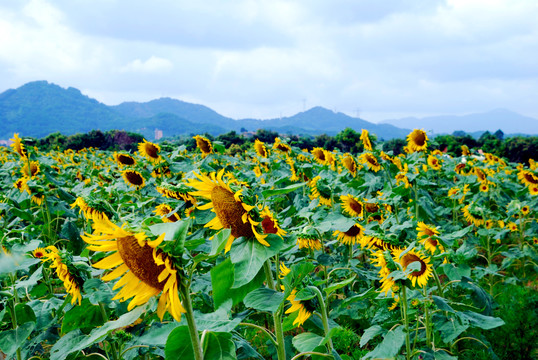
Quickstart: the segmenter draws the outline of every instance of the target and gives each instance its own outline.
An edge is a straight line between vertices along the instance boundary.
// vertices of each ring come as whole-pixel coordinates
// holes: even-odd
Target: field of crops
[[[538,172],[536,163],[510,164],[495,156],[462,149],[462,156],[452,157],[431,149],[431,141],[423,131],[415,130],[408,136],[405,156],[382,152],[382,144],[372,144],[367,130],[361,136],[365,152],[351,155],[319,148],[310,151],[291,147],[279,137],[271,144],[257,141],[249,151],[233,156],[220,144],[197,135],[197,151],[143,141],[135,153],[89,150],[42,153],[15,135],[11,147],[0,147],[0,223],[1,249],[0,359],[322,359],[529,359],[537,356],[538,316],[537,246]]]

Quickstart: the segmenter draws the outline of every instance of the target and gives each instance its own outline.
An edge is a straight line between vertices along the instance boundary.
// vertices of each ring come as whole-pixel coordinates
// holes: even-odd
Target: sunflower
[[[479,190],[482,192],[488,192],[489,188],[488,183],[487,181],[483,181],[483,183],[482,181],[479,187]]]
[[[534,186],[534,187],[538,186],[538,176],[537,176],[532,172],[528,170],[522,170],[518,172],[518,179],[526,186],[530,188]]]
[[[164,217],[162,218],[163,222],[176,222],[181,219],[177,213],[172,213],[173,210],[169,205],[165,204],[161,204],[157,206],[153,212],[157,215]]]
[[[403,184],[406,189],[411,187],[412,186],[408,178],[405,173],[398,173],[395,177],[396,183],[397,185],[401,183],[402,184]]]
[[[521,207],[521,213],[526,216],[527,215],[528,215],[530,211],[530,207],[527,205],[525,205]]]
[[[322,248],[322,244],[320,240],[316,235],[305,234],[301,234],[297,236],[297,244],[299,249],[307,248],[308,249],[317,250],[321,250]]]
[[[40,166],[38,161],[32,161],[28,163],[25,163],[23,167],[21,168],[21,172],[25,177],[32,178],[40,172]],[[28,167],[30,167],[30,170],[28,170]]]
[[[261,225],[263,229],[264,234],[276,234],[282,238],[287,232],[281,229],[271,210],[266,206],[260,213],[261,219],[262,217]]]
[[[441,163],[438,158],[432,155],[428,155],[427,162],[430,168],[431,168],[434,170],[439,170],[442,168]]]
[[[394,261],[400,264],[404,271],[406,271],[408,266],[412,263],[416,262],[420,262],[420,269],[414,271],[407,275],[407,279],[411,280],[413,286],[417,286],[422,287],[426,285],[428,281],[428,278],[432,276],[433,272],[429,257],[423,255],[421,251],[414,249],[409,250],[409,251],[402,255],[405,249],[393,249],[392,252]]]
[[[149,142],[144,139],[143,142],[139,143],[138,146],[138,150],[141,156],[143,156],[149,161],[154,163],[159,161],[161,158],[159,154],[161,149],[159,145]]]
[[[359,241],[360,243],[361,248],[366,248],[370,249],[381,250],[392,249],[394,246],[390,244],[379,238],[372,236],[362,236]]]
[[[378,161],[376,157],[371,153],[365,152],[367,153],[360,154],[359,159],[362,163],[367,165],[367,167],[377,173],[380,169],[381,171],[381,166]]]
[[[167,177],[171,177],[172,175],[170,168],[166,165],[162,166],[157,166],[152,170],[151,175],[152,177],[156,178]]]
[[[258,139],[255,140],[254,148],[257,155],[261,157],[266,158],[268,157],[268,153],[264,142],[263,142]]]
[[[131,155],[127,154],[120,153],[114,152],[113,156],[115,160],[119,166],[131,166],[136,164],[136,161]]]
[[[27,153],[24,145],[21,141],[22,139],[20,138],[18,133],[14,133],[14,138],[9,140],[13,141],[13,142],[10,146],[19,154],[21,158],[26,159],[27,157]]]
[[[363,128],[360,137],[360,139],[362,142],[365,150],[369,151],[373,151],[372,143],[371,143],[368,130],[364,129]]]
[[[122,176],[126,184],[127,184],[132,187],[134,187],[138,190],[143,187],[145,186],[145,180],[143,176],[138,172],[133,170],[125,170],[122,172]]]
[[[425,151],[427,148],[427,144],[428,138],[426,133],[424,130],[414,129],[407,137],[407,145],[409,152],[413,153],[414,152],[418,152]]]
[[[343,231],[337,230],[333,232],[333,236],[336,236],[338,240],[344,244],[349,245],[354,245],[359,242],[364,235],[364,227],[357,223],[350,227],[347,231]]]
[[[390,275],[395,269],[388,268],[394,266],[388,262],[386,256],[388,256],[388,252],[382,251],[375,251],[370,259],[371,263],[375,266],[380,268],[378,274],[381,279],[380,281],[381,283],[380,291],[386,294],[393,289],[396,284],[394,279]]]
[[[294,326],[299,326],[303,325],[306,320],[312,316],[314,308],[310,306],[308,301],[303,302],[296,300],[296,296],[297,290],[293,289],[290,295],[285,299],[291,302],[291,307],[286,310],[284,314],[290,314],[296,312],[298,313],[296,318],[293,323]]]
[[[486,181],[487,177],[486,173],[481,169],[477,167],[473,168],[474,175],[476,175],[480,183]]]
[[[213,152],[213,148],[212,144],[210,140],[202,136],[198,135],[197,135],[193,137],[196,141],[197,147],[201,150],[202,154],[204,157],[212,153]]]
[[[114,285],[113,290],[122,289],[114,296],[113,300],[118,299],[122,302],[132,298],[128,306],[128,311],[132,310],[134,307],[148,302],[150,298],[161,293],[158,303],[157,313],[161,321],[167,310],[175,320],[181,321],[181,313],[185,312],[178,295],[178,272],[169,256],[158,248],[164,239],[164,234],[149,242],[144,233],[132,233],[106,219],[102,219],[93,222],[94,234],[87,234],[81,238],[88,244],[88,250],[113,253],[94,264],[93,267],[100,269],[114,269],[102,278],[105,281],[111,281],[121,276],[120,280]]]
[[[361,220],[364,216],[364,204],[351,194],[349,195],[340,195],[341,205],[343,211],[351,216],[360,218]]]
[[[518,228],[517,224],[513,222],[509,222],[506,227],[512,232],[516,232],[518,229]]]
[[[55,269],[55,271],[58,277],[63,283],[66,289],[67,293],[71,295],[71,304],[74,305],[77,301],[80,306],[82,301],[82,297],[80,291],[82,283],[81,279],[75,276],[70,272],[68,267],[64,261],[58,249],[54,246],[49,246],[44,249],[41,257],[40,258],[42,262],[52,261],[50,267]],[[34,253],[38,250],[37,248]],[[37,257],[35,253],[34,255]]]
[[[462,210],[465,220],[469,223],[471,223],[478,227],[483,224],[484,224],[484,219],[479,215],[471,213],[470,207],[471,206],[467,205],[466,206],[462,208]]]
[[[461,148],[463,157],[464,156],[468,156],[470,155],[470,151],[467,145],[462,145]]]
[[[44,257],[47,253],[47,250],[43,249],[45,248],[37,247],[32,253],[32,255],[36,258],[40,259]]]
[[[417,236],[421,243],[425,246],[426,250],[430,251],[433,254],[436,250],[438,246],[441,252],[444,252],[444,248],[436,238],[439,234],[439,232],[434,226],[428,225],[423,222],[419,222],[416,229],[418,232]]]
[[[341,157],[341,159],[342,165],[346,168],[353,177],[355,177],[358,169],[357,164],[355,160],[351,154],[347,153]]]
[[[332,206],[332,201],[331,199],[332,195],[330,189],[321,178],[320,176],[317,176],[310,181],[309,185],[311,189],[311,193],[310,198],[313,199],[317,198],[321,204],[328,206]]]
[[[292,175],[289,180],[293,182],[299,181],[300,179],[297,175],[296,169],[295,168],[295,164],[294,160],[290,157],[289,156],[286,158],[286,162],[290,167],[290,171]]]
[[[288,153],[291,151],[291,147],[288,145],[282,142],[280,138],[278,137],[276,137],[273,145],[273,149],[284,153]]]
[[[177,186],[165,183],[164,183],[159,186],[156,189],[160,194],[166,197],[171,198],[178,200],[184,201],[190,205],[196,205],[197,203],[196,199],[188,193],[188,190],[179,185]]]
[[[16,188],[21,192],[26,191],[30,194],[30,190],[27,184],[28,178],[24,177],[20,178],[12,185]]]
[[[259,234],[256,229],[259,222],[254,221],[250,213],[255,207],[247,204],[242,201],[243,188],[235,192],[231,189],[230,184],[234,182],[233,180],[227,183],[222,179],[224,174],[224,168],[217,173],[213,172],[208,176],[193,173],[198,179],[189,179],[187,185],[198,190],[189,193],[194,196],[200,196],[209,200],[211,202],[197,208],[204,210],[210,209],[216,214],[215,218],[204,226],[216,230],[226,228],[230,228],[231,232],[230,236],[225,246],[225,252],[230,251],[233,240],[239,237],[254,238],[263,245],[271,246],[265,239],[267,235]]]
[[[82,213],[83,211],[85,218],[94,220],[104,219],[108,219],[106,212],[103,205],[98,201],[94,201],[93,199],[89,198],[87,200],[81,197],[77,197],[77,199],[70,205],[73,210],[77,205]]]
[[[318,147],[314,147],[311,152],[314,157],[319,164],[324,165],[327,163],[326,155],[326,151],[322,148]]]

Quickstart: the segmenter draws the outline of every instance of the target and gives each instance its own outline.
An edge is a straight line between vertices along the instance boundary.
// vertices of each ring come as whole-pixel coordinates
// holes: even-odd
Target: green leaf
[[[230,257],[235,266],[235,280],[232,288],[238,288],[250,282],[258,273],[266,260],[277,254],[283,245],[283,240],[278,236],[274,234],[269,234],[265,240],[271,245],[268,247],[263,245],[254,239],[239,238],[239,239],[235,241],[230,252]]]
[[[100,326],[105,322],[99,306],[92,305],[88,299],[84,297],[81,306],[75,306],[70,310],[65,313],[61,327],[61,332],[64,334],[76,329],[80,329],[84,332]]]
[[[16,283],[16,288],[18,289],[23,288],[27,290],[29,290],[38,283],[38,281],[42,279],[43,275],[42,274],[42,265],[37,269],[36,269],[32,275],[26,280],[20,281]]]
[[[299,352],[305,352],[312,351],[321,344],[324,338],[316,334],[309,332],[305,332],[295,336],[292,341],[292,343]]]
[[[165,349],[165,358],[168,360],[194,360],[194,352],[191,340],[188,326],[179,326],[174,329],[170,334],[166,342]]]
[[[0,350],[6,354],[6,358],[11,358],[16,352],[18,348],[22,347],[22,346],[35,328],[35,322],[27,322],[13,330],[2,331],[0,334]]]
[[[487,330],[495,328],[503,325],[506,323],[500,318],[487,316],[474,312],[468,311],[464,311],[463,315],[469,322],[471,326],[478,327]]]
[[[203,347],[204,357],[205,359],[224,360],[232,360],[237,359],[235,352],[235,345],[232,339],[232,334],[225,332],[207,332],[205,334]]]
[[[384,329],[380,326],[378,325],[374,325],[369,328],[365,330],[362,336],[361,335],[360,346],[362,347],[368,343],[368,341],[369,341],[378,335],[384,333]]]
[[[195,310],[194,313],[197,326],[199,331],[229,332],[235,329],[236,326],[242,321],[242,317],[238,316],[233,319],[230,319],[231,309],[233,301],[229,300],[221,305],[215,312],[211,313],[204,314],[199,311]]]
[[[328,296],[335,291],[350,284],[355,280],[355,276],[352,277],[337,283],[335,283],[331,285],[324,289],[324,290]]]
[[[450,234],[441,234],[440,236],[440,240],[450,247],[456,239],[460,239],[462,238],[474,228],[474,226],[469,226],[467,227],[457,231]]]
[[[434,316],[435,329],[441,334],[441,337],[445,343],[450,343],[454,340],[469,327],[469,322],[465,319],[458,312],[453,316],[448,317],[442,316]]]
[[[183,251],[185,242],[190,226],[190,219],[185,220],[181,220],[176,222],[168,223],[156,224],[148,227],[154,235],[159,236],[164,233],[165,234],[164,241],[174,241],[174,252],[180,255]]]
[[[309,300],[315,297],[316,297],[317,293],[313,290],[309,287],[302,289],[295,294],[295,300],[300,301],[304,301]]]
[[[34,220],[33,214],[19,209],[15,207],[11,207],[13,208],[10,208],[10,212],[14,215],[22,219],[32,223]]]
[[[221,253],[224,248],[228,240],[231,233],[231,229],[227,228],[223,229],[216,234],[213,238],[211,242],[211,251],[210,255],[215,255]]]
[[[283,195],[294,191],[306,185],[306,183],[300,183],[296,184],[293,184],[283,188],[266,190],[262,192],[262,195],[266,198],[277,195]]]
[[[333,212],[326,216],[325,219],[316,227],[322,232],[338,230],[344,232],[349,230],[352,226],[356,224],[356,221],[343,215],[339,212]]]
[[[251,282],[237,288],[231,288],[234,284],[234,264],[232,264],[230,259],[226,259],[226,260],[214,267],[210,271],[212,287],[212,295],[215,307],[217,308],[221,306],[226,300],[231,299],[233,300],[233,305],[237,305],[244,299],[247,294],[261,286],[265,278],[263,269],[261,269]]]
[[[403,326],[398,326],[394,329],[389,331],[384,337],[383,341],[373,350],[366,354],[363,359],[376,358],[394,358],[399,352],[404,343],[405,339],[405,334]]]
[[[20,303],[15,306],[15,312],[17,320],[17,326],[20,326],[25,323],[30,322],[36,322],[36,316],[32,308],[24,303]],[[11,307],[9,311],[11,315]]]
[[[151,325],[144,334],[137,338],[137,342],[153,346],[160,346],[165,347],[167,339],[173,330],[179,326],[177,322],[166,323],[164,324],[156,322]]]
[[[437,360],[456,360],[459,358],[454,356],[449,355],[446,351],[442,350],[437,350],[434,354],[434,359]]]
[[[445,299],[434,295],[432,297],[436,305],[440,310],[445,311],[452,313],[454,313],[455,312],[453,308],[449,305]]]
[[[250,293],[246,296],[244,300],[244,304],[246,307],[253,308],[257,310],[264,311],[276,312],[281,303],[285,300],[284,293],[278,292],[274,290],[264,287],[255,290]]]
[[[141,316],[147,308],[144,306],[139,306],[133,310],[120,316],[117,320],[105,323],[102,327],[96,328],[88,335],[82,334],[79,329],[70,332],[60,338],[50,350],[51,360],[56,360],[65,359],[66,356],[73,352],[82,350],[101,340],[106,337],[109,332],[126,326],[131,324]]]
[[[458,264],[457,268],[454,264],[443,264],[439,266],[441,267],[439,268],[443,269],[444,274],[448,277],[450,281],[458,280],[462,280],[462,276],[467,276],[468,278],[471,274],[471,270],[469,266],[465,264]]]

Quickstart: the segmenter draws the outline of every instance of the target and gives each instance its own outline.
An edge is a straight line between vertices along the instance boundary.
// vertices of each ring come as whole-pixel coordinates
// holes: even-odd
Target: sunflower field
[[[537,243],[538,175],[537,163],[515,164],[488,153],[473,153],[463,146],[461,156],[453,157],[431,149],[434,142],[422,129],[408,134],[406,153],[396,156],[374,143],[365,129],[360,136],[365,152],[352,154],[323,149],[301,150],[278,138],[271,144],[257,140],[249,151],[233,155],[221,144],[196,135],[197,150],[189,153],[184,146],[161,145],[143,140],[134,153],[89,149],[41,152],[15,134],[11,147],[0,147],[0,282],[0,359],[279,359],[529,359],[537,357],[538,319]]]

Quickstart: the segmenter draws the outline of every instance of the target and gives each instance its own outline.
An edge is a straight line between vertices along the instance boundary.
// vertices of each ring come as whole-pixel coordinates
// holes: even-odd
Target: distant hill
[[[534,135],[538,134],[538,119],[527,117],[505,109],[496,109],[491,111],[482,113],[476,113],[462,116],[450,115],[436,116],[420,118],[409,117],[407,118],[386,120],[381,123],[391,124],[398,127],[413,128],[422,128],[435,134],[451,134],[455,131],[461,130],[468,133],[484,131],[494,132],[500,129],[506,134],[516,133]]]
[[[152,140],[155,128],[162,130],[165,137],[206,133],[217,135],[233,130],[240,131],[242,127],[252,132],[263,128],[285,134],[312,135],[326,134],[334,135],[349,126],[358,131],[364,128],[375,134],[381,139],[388,139],[406,136],[410,131],[387,124],[378,125],[340,113],[336,113],[321,107],[316,107],[289,117],[268,120],[246,119],[237,120],[226,117],[205,106],[168,98],[162,98],[146,102],[125,102],[115,106],[108,106],[83,94],[77,89],[70,87],[66,89],[46,81],[34,81],[15,89],[11,89],[0,94],[0,139],[7,139],[17,132],[22,136],[44,137],[53,132],[60,132],[65,135],[87,132],[94,129],[105,130],[116,129],[137,132]]]

